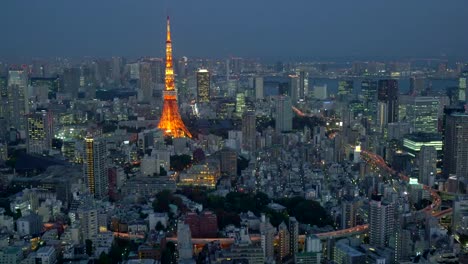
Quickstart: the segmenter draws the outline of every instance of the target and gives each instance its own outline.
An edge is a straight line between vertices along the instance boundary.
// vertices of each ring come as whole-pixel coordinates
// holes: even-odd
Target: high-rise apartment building
[[[289,217],[289,231],[290,239],[289,237],[290,247],[290,251],[293,258],[298,252],[299,240],[299,223],[296,219],[295,217]]]
[[[276,105],[276,116],[275,129],[277,133],[292,131],[292,126],[293,116],[291,98],[287,96],[280,96],[277,98]]]
[[[27,115],[27,151],[29,153],[42,154],[47,151],[51,150],[52,146],[53,132],[53,120],[51,112],[46,110],[36,111],[35,113],[31,113]]]
[[[95,138],[91,136],[86,136],[84,144],[84,173],[85,179],[87,186],[89,192],[99,199],[107,198],[108,192],[108,180],[106,160],[106,145],[104,140],[100,138]]]
[[[192,259],[193,255],[193,245],[191,240],[192,234],[191,236],[191,231],[188,224],[183,223],[185,222],[179,221],[177,225],[177,235],[178,241],[177,245],[179,254],[179,262],[190,260]]]
[[[370,245],[375,246],[379,246],[384,247],[388,245],[390,237],[393,235],[394,231],[395,216],[394,213],[394,204],[383,201],[372,200],[370,203],[369,222],[369,229]]]
[[[206,69],[199,69],[197,72],[197,102],[202,103],[206,103],[210,101],[210,72]]]
[[[283,222],[279,225],[278,230],[278,236],[279,240],[278,243],[279,259],[280,261],[289,256],[291,252],[290,245],[290,234],[286,224]]]

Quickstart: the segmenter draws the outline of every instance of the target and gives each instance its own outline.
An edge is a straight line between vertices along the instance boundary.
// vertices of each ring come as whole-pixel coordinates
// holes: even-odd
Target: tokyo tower
[[[165,79],[165,89],[163,93],[163,98],[164,98],[162,114],[158,126],[158,128],[164,131],[164,135],[176,138],[185,137],[193,137],[184,124],[181,118],[178,107],[177,100],[177,93],[175,89],[174,78],[173,62],[172,57],[172,44],[170,30],[170,24],[169,17],[167,17],[167,28],[166,51]]]

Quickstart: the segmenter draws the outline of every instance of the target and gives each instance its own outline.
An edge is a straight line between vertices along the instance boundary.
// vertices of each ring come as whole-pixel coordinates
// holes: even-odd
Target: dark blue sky
[[[409,56],[413,57],[446,55],[452,57],[460,56],[468,57],[468,1],[464,0],[22,0],[3,0],[0,4],[0,23],[1,27],[0,58],[64,56],[161,56],[164,49],[165,16],[168,12],[172,19],[175,56],[222,57],[231,55],[254,57],[286,58],[295,57],[319,58],[349,56],[366,58],[375,57]]]

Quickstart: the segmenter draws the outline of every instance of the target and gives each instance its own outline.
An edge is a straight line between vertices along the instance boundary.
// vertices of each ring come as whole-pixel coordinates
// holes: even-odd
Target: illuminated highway
[[[402,180],[407,182],[409,181],[409,177],[401,173],[398,173],[393,169],[389,167],[382,157],[374,153],[365,150],[361,150],[361,156],[366,162],[374,164],[382,170],[385,171],[391,175],[396,175]],[[433,211],[436,210],[440,207],[441,203],[441,199],[437,191],[438,190],[433,189],[429,186],[423,184],[423,189],[429,191],[432,198],[432,204],[421,210],[420,211],[428,212],[432,212],[433,215],[437,217],[442,217],[453,212],[449,209],[439,212]]]

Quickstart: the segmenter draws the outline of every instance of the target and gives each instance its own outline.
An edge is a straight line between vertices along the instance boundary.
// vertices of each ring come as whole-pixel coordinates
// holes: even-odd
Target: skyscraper
[[[461,180],[468,181],[468,114],[455,112],[446,116],[445,125],[444,139],[443,152],[444,150],[443,169],[444,175],[454,174]]]
[[[27,149],[28,153],[42,154],[47,151],[51,150],[52,146],[53,132],[53,120],[51,112],[46,110],[36,111],[35,113],[31,113],[27,115]]]
[[[289,256],[291,252],[290,247],[290,234],[286,224],[283,222],[279,225],[278,229],[278,233],[279,243],[278,248],[279,246],[279,259],[280,261]]]
[[[364,114],[370,122],[371,123],[375,123],[377,118],[377,81],[369,80],[363,80],[361,83],[361,88],[363,97],[364,107]]]
[[[418,153],[419,171],[419,183],[421,183],[429,186],[433,186],[435,177],[437,173],[437,149],[433,146],[422,146],[419,155]]]
[[[95,138],[91,136],[87,136],[85,139],[84,162],[84,174],[87,187],[89,192],[99,199],[107,197],[108,193],[108,179],[106,161],[106,145],[104,140],[100,138]]]
[[[271,224],[269,218],[268,218],[263,214],[262,213],[260,226],[261,242],[264,254],[265,260],[269,261],[273,261],[274,259],[274,242],[276,230]]]
[[[410,124],[413,132],[436,133],[438,132],[438,122],[439,102],[439,98],[435,97],[425,96],[414,96],[402,95],[399,99],[399,116],[398,120],[402,122],[406,122]]]
[[[309,89],[308,79],[309,77],[309,73],[304,71],[300,71],[298,74],[299,78],[299,89],[298,96],[300,100],[305,100],[308,95]]]
[[[8,112],[9,122],[8,122],[10,126],[21,131],[25,131],[26,122],[25,121],[25,116],[29,111],[27,96],[27,75],[25,71],[16,69],[18,70],[10,70],[8,77]]]
[[[151,66],[151,64],[147,62],[142,62],[141,64],[140,62],[139,74],[138,89],[139,87],[138,96],[138,101],[141,102],[146,102],[146,103],[150,102],[152,97],[153,97],[152,88]]]
[[[255,112],[245,112],[242,119],[242,149],[245,151],[251,152],[255,152],[256,150],[256,117]]]
[[[289,217],[289,232],[290,236],[289,240],[290,244],[290,251],[293,258],[298,251],[299,241],[299,223],[296,219],[295,217]]]
[[[384,80],[378,80],[378,101],[386,104],[387,118],[387,123],[397,122],[398,118],[398,107],[397,107],[399,91],[398,86],[398,81],[391,79]]]
[[[236,96],[236,112],[237,116],[242,117],[242,116],[245,111],[246,106],[245,99],[245,94],[243,93],[237,93]]]
[[[383,247],[387,246],[389,242],[389,238],[393,235],[395,218],[394,211],[394,205],[383,201],[371,200],[370,204],[369,221],[369,229],[370,245],[375,246],[379,246]]]
[[[459,78],[459,87],[458,100],[464,104],[465,104],[467,99],[466,97],[467,87],[468,81],[467,83],[468,77],[468,73],[467,71],[463,71],[465,72],[462,72],[460,77]]]
[[[277,133],[292,131],[292,122],[293,116],[291,98],[287,96],[279,96],[278,98],[277,96],[276,107],[276,117],[275,128]]]
[[[188,130],[182,120],[179,112],[177,100],[177,93],[175,89],[174,76],[173,64],[172,55],[172,43],[171,38],[169,17],[168,16],[167,21],[166,55],[165,85],[165,89],[163,93],[164,100],[162,114],[158,126],[159,129],[163,130],[165,136],[169,136],[178,138],[181,137],[192,137],[191,133]]]
[[[205,103],[210,101],[210,72],[206,69],[199,69],[197,72],[197,102],[201,103]]]
[[[264,81],[263,77],[256,77],[254,81],[255,94],[255,98],[258,99],[263,99],[264,97]]]
[[[63,88],[61,92],[66,94],[72,97],[73,98],[77,98],[80,85],[80,80],[81,72],[79,68],[65,68],[63,74]]]
[[[300,83],[300,79],[298,75],[289,75],[289,92],[288,94],[294,104],[296,104],[299,98],[299,91]]]
[[[338,100],[343,101],[349,100],[351,99],[350,96],[352,94],[353,88],[354,85],[352,80],[340,80],[338,84]]]

